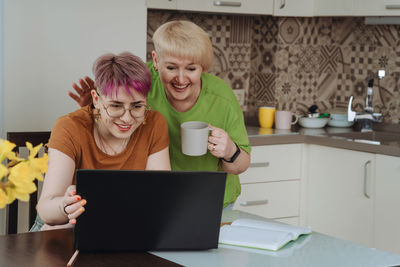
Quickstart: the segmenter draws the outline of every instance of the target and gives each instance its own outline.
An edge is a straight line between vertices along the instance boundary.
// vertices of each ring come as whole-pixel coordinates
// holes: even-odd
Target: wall
[[[3,30],[2,22],[3,24],[3,0],[0,0],[0,134],[2,131],[2,114],[3,106],[2,101],[3,103],[3,97],[2,93],[3,89],[2,90],[3,81],[2,77],[3,69],[2,71],[3,63],[2,65],[3,60],[3,56],[2,54],[3,50],[2,46],[3,42],[2,40],[3,36],[2,28]],[[0,235],[4,234],[5,230],[2,226],[5,225],[5,214],[4,209],[0,209]]]
[[[118,0],[114,1],[102,0],[71,0],[67,1],[57,0],[4,0],[3,33],[3,60],[3,137],[6,131],[30,131],[51,130],[55,120],[59,117],[76,109],[78,105],[67,96],[67,90],[72,90],[71,84],[85,75],[92,75],[91,68],[94,61],[98,56],[107,52],[118,53],[124,51],[130,51],[145,59],[146,10],[145,1]]]
[[[258,106],[271,105],[281,109],[292,110],[299,114],[306,113],[309,106],[316,103],[322,112],[346,109],[351,94],[355,97],[353,104],[356,110],[361,111],[364,105],[368,80],[376,75],[379,68],[387,69],[387,76],[378,84],[375,78],[373,98],[374,111],[383,113],[385,122],[400,124],[400,97],[399,93],[400,63],[400,26],[388,25],[365,25],[363,18],[352,17],[340,18],[328,17],[324,18],[318,17],[313,18],[203,14],[150,10],[148,16],[147,60],[151,60],[152,42],[150,38],[157,27],[167,21],[177,19],[187,19],[193,21],[209,33],[214,48],[215,60],[211,73],[215,74],[227,81],[234,89],[246,89],[245,103],[242,107],[249,121],[254,120]]]
[[[67,91],[72,89],[71,84],[85,75],[92,75],[91,68],[94,60],[103,53],[109,52],[118,53],[124,51],[131,51],[145,60],[146,48],[145,42],[147,10],[145,4],[145,0],[87,0],[83,1],[77,0],[64,1],[60,0],[0,0],[0,11],[3,16],[1,28],[3,32],[0,46],[3,57],[0,72],[0,133],[4,139],[6,131],[47,131],[52,129],[54,123],[57,118],[78,108],[77,104],[67,96]],[[0,235],[5,231],[4,210],[0,210]],[[19,211],[23,211],[24,206],[19,203]],[[20,222],[27,219],[19,218]]]

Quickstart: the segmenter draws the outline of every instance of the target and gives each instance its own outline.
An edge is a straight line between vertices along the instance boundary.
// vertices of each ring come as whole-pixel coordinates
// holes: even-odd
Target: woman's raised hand
[[[222,129],[213,126],[209,124],[209,127],[212,128],[211,133],[208,139],[209,145],[208,143],[208,148],[210,151],[210,153],[216,157],[221,158],[230,159],[235,152],[236,151],[236,147],[234,142],[232,141],[227,132]]]
[[[77,94],[72,93],[74,92],[68,91],[68,95],[73,99],[82,107],[88,105],[92,103],[92,100],[90,92],[93,89],[95,89],[95,85],[93,80],[87,76],[85,76],[84,79],[79,79],[79,82],[80,86],[79,86],[75,83],[72,84],[73,89],[75,90]]]
[[[63,198],[62,199],[62,207],[63,211],[68,217],[70,225],[71,224],[76,224],[76,218],[82,214],[85,210],[86,209],[82,206],[85,206],[87,202],[84,198],[83,200],[80,195],[76,195],[76,185],[72,185],[67,188],[67,189]]]

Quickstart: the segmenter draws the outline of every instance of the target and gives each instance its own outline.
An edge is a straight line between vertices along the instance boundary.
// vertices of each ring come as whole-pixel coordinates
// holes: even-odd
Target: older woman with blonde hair
[[[246,170],[250,163],[250,146],[244,123],[243,113],[231,87],[221,79],[206,72],[211,68],[213,60],[213,49],[208,34],[194,23],[187,21],[170,21],[160,26],[153,35],[155,49],[152,53],[153,62],[147,63],[152,75],[152,83],[148,98],[148,102],[153,109],[159,111],[167,120],[170,139],[170,152],[171,166],[173,170],[208,170],[212,171],[221,170],[228,172],[224,202],[224,208],[234,202],[240,193],[241,189],[238,174]],[[180,124],[187,121],[201,121],[209,123],[212,130],[208,140],[208,153],[202,156],[187,156],[181,152]],[[79,96],[69,92],[70,96],[76,100],[80,105],[87,104],[87,95],[94,84],[89,77],[85,77],[85,80],[80,80],[80,86],[73,84],[73,88],[78,92]]]

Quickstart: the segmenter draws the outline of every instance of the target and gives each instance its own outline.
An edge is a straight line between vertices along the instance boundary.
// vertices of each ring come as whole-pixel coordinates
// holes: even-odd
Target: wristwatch
[[[239,155],[241,151],[238,145],[235,143],[237,149],[235,153],[233,155],[230,160],[225,160],[227,159],[222,158],[222,160],[229,163],[233,163]]]

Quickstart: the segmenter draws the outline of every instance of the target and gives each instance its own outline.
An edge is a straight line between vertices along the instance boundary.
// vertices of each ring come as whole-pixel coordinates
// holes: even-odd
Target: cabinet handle
[[[224,6],[235,7],[239,7],[241,6],[241,2],[225,1],[214,1],[214,6]]]
[[[268,200],[255,200],[253,201],[242,201],[240,202],[240,206],[249,206],[260,205],[267,204],[268,202]]]
[[[256,163],[251,163],[249,167],[254,167],[252,168],[257,167],[255,168],[262,167],[269,167],[269,162],[260,162]]]
[[[367,191],[368,191],[367,189],[368,185],[367,187],[368,173],[368,166],[371,162],[369,159],[364,165],[364,195],[366,198],[370,198],[370,196]]]
[[[280,3],[281,1],[280,8],[281,9],[283,9],[285,7],[286,1],[287,0],[281,0]]]
[[[400,9],[400,5],[386,5],[386,7],[385,5],[386,9]]]

